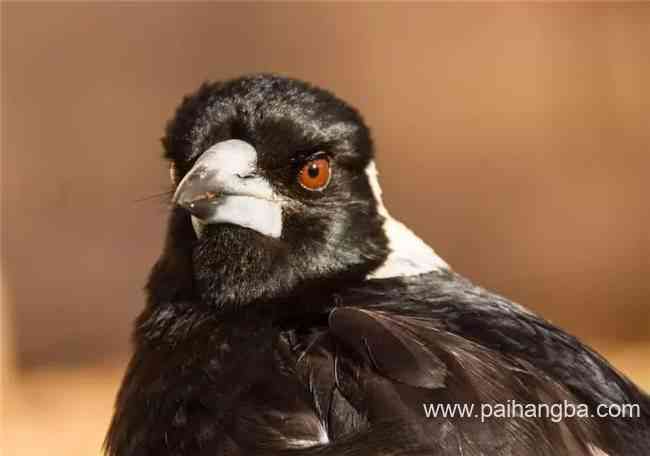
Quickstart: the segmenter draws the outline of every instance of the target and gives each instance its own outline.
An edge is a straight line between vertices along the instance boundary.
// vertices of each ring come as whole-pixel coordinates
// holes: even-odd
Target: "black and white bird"
[[[134,328],[134,353],[118,396],[115,413],[105,444],[109,456],[330,455],[591,455],[650,455],[650,398],[583,343],[520,306],[479,287],[457,274],[408,228],[390,216],[382,202],[370,133],[358,112],[329,92],[300,81],[269,75],[256,75],[205,85],[182,101],[163,138],[166,159],[170,162],[174,191],[166,244],[147,284],[148,301]],[[479,419],[475,416],[432,416],[426,413],[426,405],[496,406],[515,402],[521,404],[567,404],[588,406],[589,415],[558,420],[518,414]],[[601,413],[604,407],[633,404],[635,413],[615,418]]]

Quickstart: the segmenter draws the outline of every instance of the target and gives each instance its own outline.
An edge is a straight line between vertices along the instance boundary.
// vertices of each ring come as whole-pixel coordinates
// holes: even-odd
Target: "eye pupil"
[[[310,178],[317,178],[320,172],[319,166],[315,163],[311,163],[308,169],[308,174]]]

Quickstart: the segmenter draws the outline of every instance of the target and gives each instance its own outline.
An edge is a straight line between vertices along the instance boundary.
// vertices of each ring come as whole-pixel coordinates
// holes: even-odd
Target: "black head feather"
[[[169,280],[193,285],[184,294],[193,294],[198,301],[219,307],[238,307],[255,301],[286,297],[312,287],[321,288],[331,281],[354,281],[362,279],[385,260],[387,253],[387,240],[382,228],[383,221],[364,171],[374,156],[370,132],[357,111],[330,93],[297,80],[268,75],[254,75],[225,82],[205,84],[195,93],[185,98],[168,126],[164,139],[165,157],[173,163],[180,181],[203,152],[215,143],[232,139],[240,139],[252,145],[258,153],[258,173],[269,181],[276,192],[291,203],[283,211],[283,234],[278,240],[249,229],[229,224],[207,225],[199,240],[191,231],[189,215],[179,210],[172,213],[167,247],[150,280],[149,289],[159,300]],[[313,193],[299,185],[296,178],[302,164],[316,153],[325,153],[331,162],[332,177],[327,189]],[[178,274],[193,274],[193,280],[178,280]]]

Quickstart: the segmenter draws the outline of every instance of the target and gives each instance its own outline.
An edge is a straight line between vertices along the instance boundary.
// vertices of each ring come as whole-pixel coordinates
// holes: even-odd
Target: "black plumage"
[[[479,288],[444,266],[423,273],[372,279],[372,274],[389,260],[393,247],[384,223],[387,216],[378,203],[366,171],[374,154],[369,132],[357,111],[327,92],[295,80],[260,74],[222,83],[205,85],[182,102],[163,139],[167,158],[172,162],[180,179],[192,170],[198,157],[215,143],[237,139],[253,145],[258,154],[255,175],[262,176],[282,198],[282,235],[277,239],[231,223],[206,224],[199,235],[187,211],[177,206],[171,213],[165,250],[150,275],[147,306],[136,322],[134,352],[121,388],[106,443],[107,455],[500,455],[650,455],[650,399],[597,354],[566,333],[510,301]],[[585,403],[594,414],[599,404],[638,404],[638,418],[569,418],[559,421],[531,417],[475,418],[427,418],[422,404],[497,404],[514,400],[524,403]],[[314,193],[296,184],[296,172],[316,153],[326,153],[333,172],[327,189]]]

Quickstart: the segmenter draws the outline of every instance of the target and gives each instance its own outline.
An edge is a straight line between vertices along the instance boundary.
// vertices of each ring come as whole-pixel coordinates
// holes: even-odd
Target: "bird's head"
[[[385,228],[386,214],[381,203],[373,160],[373,147],[369,131],[357,111],[330,93],[300,81],[269,75],[256,75],[219,83],[205,84],[195,93],[185,98],[168,126],[164,140],[165,156],[170,162],[174,194],[167,247],[152,275],[149,288],[163,299],[174,299],[174,294],[186,293],[219,307],[244,305],[253,301],[287,297],[297,292],[337,282],[363,280],[385,262],[390,253],[390,240]]]

